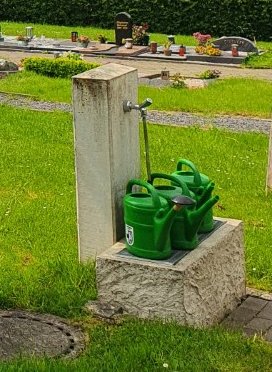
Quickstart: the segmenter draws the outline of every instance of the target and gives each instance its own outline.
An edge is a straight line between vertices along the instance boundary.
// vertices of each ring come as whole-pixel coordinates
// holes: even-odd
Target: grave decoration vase
[[[18,42],[18,46],[28,46],[28,40],[19,40]]]
[[[86,42],[80,42],[81,47],[86,48],[88,47],[89,42],[88,41]]]
[[[128,49],[132,49],[133,47],[133,39],[131,38],[126,38],[125,41],[125,48]]]
[[[186,48],[184,46],[180,46],[179,51],[179,56],[184,56],[186,52]]]
[[[71,33],[71,41],[73,42],[77,42],[78,38],[78,32],[74,31],[72,32]]]
[[[232,44],[231,49],[232,55],[233,57],[237,57],[239,56],[238,45],[239,44]]]
[[[149,45],[149,41],[150,37],[149,35],[144,35],[142,39],[142,45],[144,46],[148,46]]]
[[[167,56],[171,56],[172,53],[171,49],[164,49],[164,55]]]
[[[157,52],[157,42],[151,42],[150,45],[150,51],[152,54],[156,54]]]

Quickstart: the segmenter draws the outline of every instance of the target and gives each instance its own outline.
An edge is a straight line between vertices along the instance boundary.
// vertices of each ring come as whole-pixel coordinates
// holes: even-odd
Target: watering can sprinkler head
[[[140,104],[133,104],[131,101],[127,100],[123,101],[123,108],[124,112],[129,112],[134,109],[137,110],[141,111],[141,112],[146,109],[146,107],[150,106],[152,103],[153,102],[152,99],[148,98],[146,100]]]
[[[186,207],[194,205],[196,203],[195,200],[187,196],[181,195],[177,195],[171,199],[174,204],[173,210],[178,211],[184,207]]]
[[[153,102],[151,98],[147,98],[146,100],[145,98],[145,101],[139,105],[139,110],[145,109],[146,108],[152,104]]]

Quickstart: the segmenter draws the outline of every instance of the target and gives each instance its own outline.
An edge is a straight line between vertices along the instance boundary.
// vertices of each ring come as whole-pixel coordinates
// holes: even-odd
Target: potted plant
[[[171,48],[172,42],[168,40],[168,41],[165,42],[163,51],[165,56],[171,56],[172,52],[170,48]]]
[[[107,37],[105,35],[101,34],[98,36],[98,41],[102,44],[106,43],[107,41]]]
[[[19,45],[27,46],[29,42],[29,38],[27,36],[20,34],[19,35],[18,34],[16,38],[17,40]]]
[[[78,41],[82,47],[87,48],[88,45],[90,40],[88,36],[82,35],[80,35],[78,39]]]
[[[140,25],[133,25],[132,30],[132,32],[133,44],[136,45],[148,46],[150,37],[147,31],[149,27],[147,23]]]

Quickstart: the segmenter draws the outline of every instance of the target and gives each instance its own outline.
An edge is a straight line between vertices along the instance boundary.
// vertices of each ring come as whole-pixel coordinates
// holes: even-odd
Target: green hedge
[[[23,59],[23,65],[25,69],[29,71],[33,71],[39,74],[51,77],[70,78],[75,75],[88,70],[95,68],[100,65],[95,63],[90,63],[80,60],[76,60],[65,58],[60,58],[52,59],[37,57],[31,57]]]
[[[150,25],[150,31],[157,32],[180,34],[191,34],[197,31],[219,36],[235,35],[266,40],[272,36],[272,0],[154,0],[81,0],[41,0],[2,0],[1,4],[0,15],[1,20],[43,23],[63,25],[94,25],[109,28],[114,28],[114,15],[119,12],[126,11],[130,13],[135,24],[146,22]]]

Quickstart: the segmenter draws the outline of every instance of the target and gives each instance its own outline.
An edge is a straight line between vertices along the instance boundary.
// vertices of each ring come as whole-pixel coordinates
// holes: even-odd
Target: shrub
[[[206,70],[197,76],[202,79],[211,79],[218,78],[220,76],[221,72],[222,71],[216,70]]]
[[[178,73],[174,74],[171,78],[172,84],[170,85],[174,88],[178,88],[179,89],[184,88],[186,87],[185,82],[185,77],[180,74],[181,73]]]
[[[80,60],[76,60],[63,57],[55,59],[51,59],[38,57],[32,57],[30,58],[25,58],[23,61],[23,66],[25,70],[32,71],[36,72],[36,73],[50,77],[71,78],[72,76],[97,67],[100,65],[96,63],[91,63],[84,61]]]

